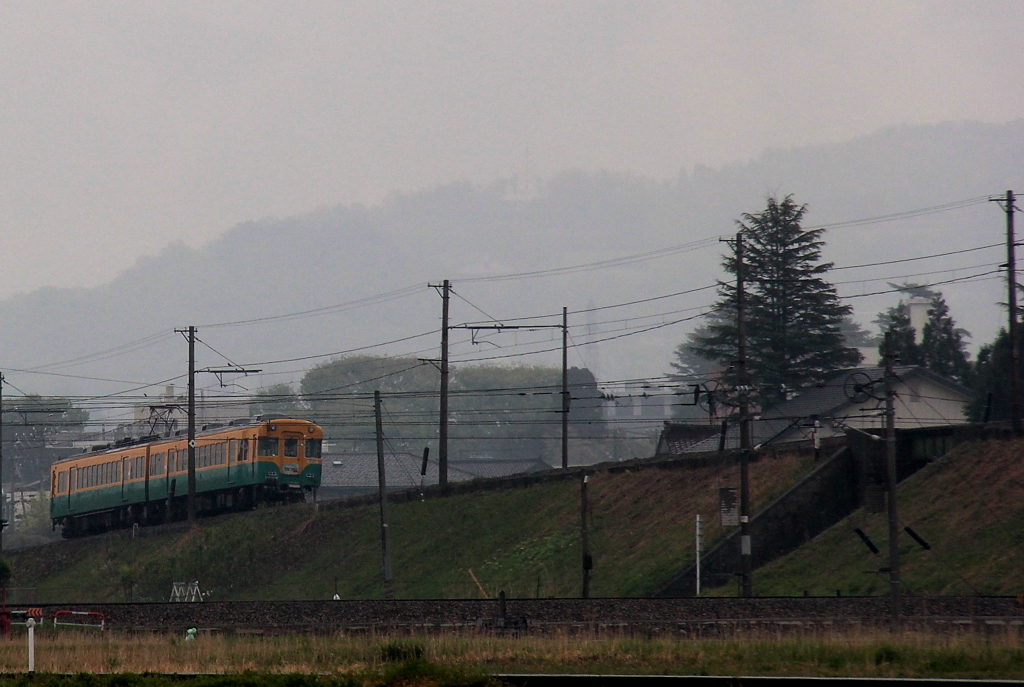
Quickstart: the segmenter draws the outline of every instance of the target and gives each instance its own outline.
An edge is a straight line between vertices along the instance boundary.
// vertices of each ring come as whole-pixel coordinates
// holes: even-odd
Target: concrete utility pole
[[[378,482],[380,505],[381,536],[384,582],[384,594],[386,599],[393,599],[392,574],[389,525],[389,516],[384,458],[381,397],[379,389],[374,391],[374,403],[376,434],[376,441],[378,472]]]
[[[568,341],[567,308],[563,306],[562,313],[562,388],[561,393],[562,397],[561,456],[562,469],[568,468],[568,421],[571,402],[568,385],[568,366],[567,355]]]
[[[742,232],[737,232],[735,245],[737,290],[736,296],[738,352],[736,366],[736,382],[739,395],[740,447],[740,507],[742,596],[747,597],[753,596],[752,583],[752,551],[749,524],[750,505],[749,484],[749,461],[752,442],[750,429],[749,398],[750,383],[747,369],[745,300],[743,238]]]
[[[188,421],[187,434],[188,447],[187,452],[188,476],[187,516],[190,524],[195,527],[197,520],[196,453],[196,380],[195,355],[196,327],[190,326],[186,329],[177,329],[176,332],[185,335],[188,342],[188,396],[187,417]],[[258,369],[246,369],[238,367],[229,368],[207,368],[202,371],[217,374],[219,379],[224,373],[254,373],[262,371]]]
[[[196,454],[195,381],[195,334],[197,329],[193,326],[189,326],[187,332],[189,351],[188,374],[188,394],[187,461],[188,473],[187,484],[188,488],[187,503],[187,515],[190,525],[195,526],[197,514],[196,503]]]
[[[1022,396],[1020,374],[1019,329],[1017,314],[1017,286],[1016,273],[1014,216],[1015,210],[1015,196],[1013,190],[1007,190],[1004,198],[995,198],[989,199],[1000,203],[1006,214],[1007,278],[1008,318],[1008,333],[1011,355],[1010,385],[1011,389],[1011,426],[1015,435],[1024,434],[1024,421],[1022,417]]]
[[[442,298],[441,358],[440,363],[440,395],[438,453],[439,485],[443,488],[447,487],[448,481],[448,414],[449,362],[449,305],[451,285],[451,281],[446,279],[440,285],[430,284],[431,288],[440,289]]]
[[[884,341],[884,382],[886,402],[885,417],[885,447],[887,478],[887,499],[889,554],[889,575],[891,599],[891,616],[894,623],[898,623],[901,616],[899,554],[899,524],[897,508],[897,484],[895,426],[895,397],[893,363],[893,335],[891,331],[886,331]]]

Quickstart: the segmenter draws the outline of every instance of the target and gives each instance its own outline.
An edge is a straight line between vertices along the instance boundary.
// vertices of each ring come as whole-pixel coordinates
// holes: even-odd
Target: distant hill
[[[808,223],[821,224],[886,214],[1024,187],[1024,119],[1005,124],[958,123],[896,127],[840,144],[767,151],[751,163],[714,170],[699,166],[667,181],[622,174],[565,172],[545,182],[529,196],[515,190],[513,179],[481,187],[457,184],[393,195],[378,205],[325,208],[300,216],[244,222],[197,251],[177,243],[124,269],[118,279],[95,289],[42,289],[0,302],[0,367],[21,390],[40,393],[97,394],[125,388],[126,384],[100,381],[155,382],[177,378],[185,372],[186,347],[172,329],[194,324],[201,327],[200,366],[225,364],[225,359],[266,369],[264,377],[242,383],[248,388],[297,381],[318,356],[437,330],[441,301],[426,282],[453,279],[452,322],[486,319],[481,310],[500,319],[549,314],[552,323],[564,305],[573,310],[643,299],[705,285],[719,275],[719,245],[613,268],[510,281],[473,281],[480,276],[541,270],[595,262],[730,233],[739,214],[760,210],[766,194],[790,194],[809,204]],[[1003,214],[991,204],[907,221],[836,229],[828,234],[827,257],[845,265],[1000,242]],[[592,367],[604,381],[665,373],[674,346],[696,322],[690,321],[580,349],[571,362]],[[618,336],[626,326],[657,325],[698,313],[714,296],[708,291],[638,306],[573,316],[573,343]],[[1000,323],[998,281],[946,288],[953,315],[983,343],[991,338]],[[515,344],[551,333],[495,336],[491,345],[470,344],[468,332],[454,338],[453,361],[518,353]],[[298,319],[266,319],[355,301],[410,286],[412,294],[353,309],[337,309]],[[25,375],[15,372],[106,350],[160,334],[136,346],[72,365],[46,368],[50,373],[88,377]],[[999,255],[988,254],[891,268],[871,276],[903,275],[950,265],[964,267]],[[368,351],[436,357],[438,336],[431,335]],[[895,296],[856,300],[859,317],[865,324]],[[526,359],[533,364],[557,364],[556,353]],[[842,286],[841,294],[873,289],[877,283]]]

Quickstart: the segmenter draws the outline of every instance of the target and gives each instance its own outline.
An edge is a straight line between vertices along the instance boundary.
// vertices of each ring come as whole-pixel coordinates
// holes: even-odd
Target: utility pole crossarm
[[[223,375],[226,374],[254,374],[262,372],[262,369],[251,369],[240,367],[226,367],[222,368],[206,368],[197,371],[214,374],[217,377],[219,385],[224,388]]]

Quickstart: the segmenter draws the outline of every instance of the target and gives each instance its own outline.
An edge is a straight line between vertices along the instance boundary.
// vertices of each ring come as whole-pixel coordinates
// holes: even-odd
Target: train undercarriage
[[[79,515],[72,515],[53,520],[54,530],[59,526],[63,537],[67,539],[104,533],[110,531],[130,528],[135,525],[144,526],[157,525],[186,520],[188,516],[188,499],[186,494],[141,504],[135,504]],[[308,490],[315,501],[315,490],[307,488],[295,488],[283,489],[274,484],[258,484],[196,494],[196,516],[204,517],[251,510],[262,507],[304,502]]]

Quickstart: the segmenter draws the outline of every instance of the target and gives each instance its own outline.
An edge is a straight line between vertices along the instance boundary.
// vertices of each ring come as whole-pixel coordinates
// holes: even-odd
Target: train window
[[[245,462],[248,460],[249,448],[249,443],[250,443],[248,439],[242,439],[239,443],[237,457],[237,462]]]
[[[275,457],[279,455],[279,440],[274,437],[260,437],[258,443],[258,456],[263,457]]]
[[[322,439],[307,439],[305,442],[305,459],[317,459],[321,458]]]
[[[58,473],[58,493],[66,493],[68,490],[68,472],[64,471]]]
[[[294,438],[286,438],[284,441],[284,457],[298,457],[298,452],[299,440]]]
[[[150,463],[149,467],[150,471],[150,476],[160,476],[164,474],[164,467],[166,454],[162,453],[150,455]]]
[[[226,464],[227,460],[227,442],[221,442],[215,445],[216,459],[216,465],[222,465]]]

